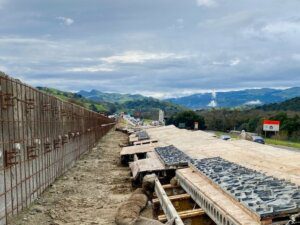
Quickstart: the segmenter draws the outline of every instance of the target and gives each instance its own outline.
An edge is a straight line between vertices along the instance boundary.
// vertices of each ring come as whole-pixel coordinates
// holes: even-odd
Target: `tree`
[[[184,112],[180,112],[170,117],[166,122],[168,124],[172,124],[178,127],[180,123],[185,123],[186,128],[193,129],[194,127],[194,123],[197,122],[198,122],[199,126],[199,129],[205,129],[205,123],[204,118],[193,111],[182,111]]]
[[[99,112],[99,111],[95,105],[96,104],[91,104],[89,107],[89,109],[95,112]]]

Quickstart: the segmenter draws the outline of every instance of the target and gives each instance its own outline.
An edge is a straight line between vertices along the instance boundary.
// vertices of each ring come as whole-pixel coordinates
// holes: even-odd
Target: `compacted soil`
[[[130,172],[128,167],[124,167],[120,165],[119,155],[120,149],[119,144],[127,142],[127,135],[120,132],[111,131],[104,137],[93,150],[86,154],[79,160],[76,163],[74,167],[56,181],[40,198],[35,201],[30,208],[9,221],[9,225],[98,225],[102,225],[115,224],[114,219],[118,206],[130,196],[131,192]]]

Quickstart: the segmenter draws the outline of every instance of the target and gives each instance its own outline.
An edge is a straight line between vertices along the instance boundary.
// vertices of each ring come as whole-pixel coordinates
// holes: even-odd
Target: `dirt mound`
[[[146,207],[148,199],[148,197],[152,196],[152,194],[154,191],[156,175],[154,174],[149,174],[151,175],[146,175],[143,180],[142,188],[136,189],[133,193],[129,199],[120,206],[116,215],[116,221],[117,225],[163,225],[163,224],[156,220],[151,219],[143,217],[140,216],[141,211]],[[171,225],[175,222],[172,220],[166,224]]]
[[[141,189],[137,189],[126,202],[124,202],[119,208],[116,217],[116,223],[119,225],[133,225],[138,218],[140,214],[141,211],[146,207],[148,199]]]
[[[163,224],[156,220],[146,218],[142,217],[139,217],[138,220],[137,219],[134,225],[163,225]],[[176,219],[173,219],[171,220],[164,225],[173,225],[175,220]]]

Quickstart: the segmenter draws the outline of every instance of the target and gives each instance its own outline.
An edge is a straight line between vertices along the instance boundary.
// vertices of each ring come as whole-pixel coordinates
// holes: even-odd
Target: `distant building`
[[[165,117],[165,115],[163,110],[159,110],[159,111],[158,115],[159,113],[158,118],[159,123],[164,125],[165,123],[164,115]]]

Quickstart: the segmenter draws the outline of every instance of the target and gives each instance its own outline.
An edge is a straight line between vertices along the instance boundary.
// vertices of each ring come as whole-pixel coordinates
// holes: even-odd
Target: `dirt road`
[[[130,173],[128,167],[122,167],[119,163],[119,154],[120,150],[119,143],[124,143],[128,139],[125,134],[115,131],[111,131],[98,143],[97,147],[80,159],[73,168],[60,178],[27,210],[9,222],[9,225],[97,225],[95,224],[103,225],[114,224],[114,217],[117,209],[121,202],[128,198],[131,192]]]

